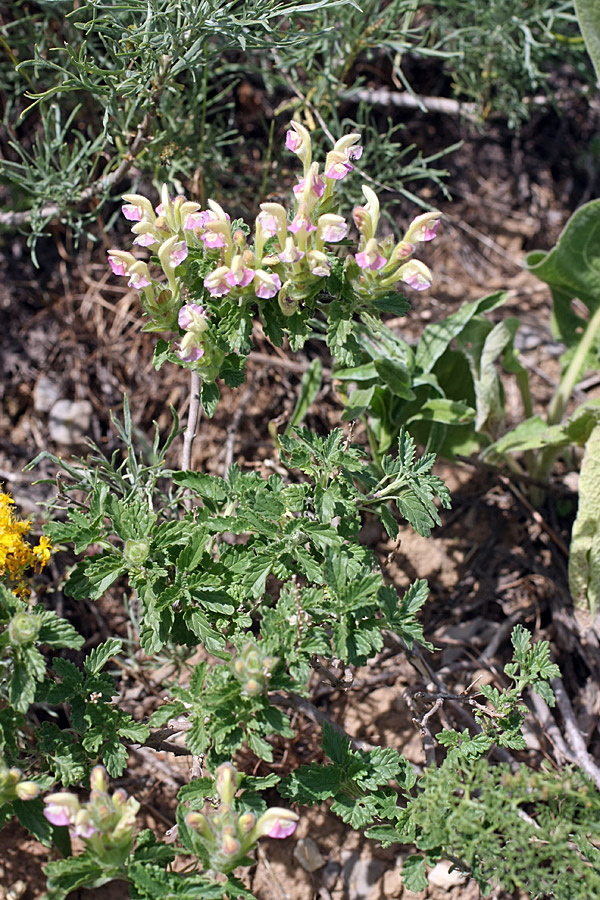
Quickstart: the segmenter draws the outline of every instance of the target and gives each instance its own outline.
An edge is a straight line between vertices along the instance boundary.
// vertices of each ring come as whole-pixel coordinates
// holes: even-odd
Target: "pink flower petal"
[[[111,256],[109,253],[108,257],[108,261],[113,273],[119,276],[126,276],[128,273],[125,264],[123,260],[117,257]]]
[[[50,823],[56,826],[67,826],[71,824],[71,821],[68,809],[65,806],[50,804],[43,810],[43,814]]]
[[[143,247],[148,247],[158,243],[157,239],[150,233],[148,232],[139,235],[134,239],[133,243]]]
[[[201,239],[209,249],[213,249],[220,248],[225,246],[225,240],[223,235],[217,232],[206,231],[201,237]]]
[[[143,215],[143,211],[141,207],[133,204],[127,204],[122,207],[122,211],[125,218],[131,221],[141,221]]]
[[[137,289],[142,289],[150,285],[150,281],[141,273],[132,273],[128,282],[128,286]]]
[[[292,834],[293,834],[297,826],[297,821],[281,820],[276,820],[272,827],[267,833],[268,836],[272,838],[281,839],[286,838]]]

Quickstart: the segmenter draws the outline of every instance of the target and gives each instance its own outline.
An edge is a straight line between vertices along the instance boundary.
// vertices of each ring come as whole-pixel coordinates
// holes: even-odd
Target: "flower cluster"
[[[186,822],[196,833],[208,857],[210,868],[214,871],[226,874],[239,865],[261,837],[286,838],[295,831],[298,816],[290,810],[279,808],[270,808],[260,817],[249,811],[239,814],[235,808],[235,794],[239,784],[240,777],[232,763],[223,763],[216,771],[216,789],[220,802],[218,807],[205,815],[199,812],[189,812],[186,817]]]
[[[378,197],[372,189],[363,184],[362,190],[367,202],[364,206],[356,207],[353,211],[353,219],[360,234],[359,251],[349,263],[349,280],[358,295],[374,298],[387,292],[400,281],[419,291],[429,288],[432,282],[432,273],[424,263],[413,258],[417,243],[431,240],[435,237],[442,214],[434,211],[421,214],[414,219],[401,240],[397,243],[391,235],[379,241],[377,237],[380,210]]]
[[[133,798],[127,798],[126,792],[120,789],[109,795],[107,775],[103,766],[95,766],[90,774],[90,785],[91,789],[88,802],[81,805],[78,796],[70,792],[60,792],[51,794],[44,798],[46,806],[44,813],[47,820],[55,826],[68,826],[71,834],[82,839],[88,849],[97,857],[116,864],[127,858],[131,850],[136,822],[136,815],[141,805]]]
[[[27,520],[21,520],[13,513],[14,501],[7,493],[0,493],[0,577],[5,577],[14,593],[23,596],[27,596],[29,592],[23,580],[23,576],[27,569],[41,570],[49,560],[51,553],[51,543],[48,538],[41,536],[37,545],[32,547],[25,539],[31,528],[31,523]]]
[[[243,686],[243,693],[253,697],[265,692],[273,670],[278,661],[277,657],[264,655],[261,648],[255,642],[247,642],[243,648],[237,659],[232,664],[233,673]]]
[[[10,803],[16,799],[23,800],[28,800],[36,798],[38,796],[40,789],[38,785],[31,781],[24,779],[20,769],[16,767],[9,768],[0,760],[0,806],[6,803]]]
[[[124,194],[123,214],[133,223],[134,245],[150,249],[166,277],[166,284],[154,278],[147,264],[129,252],[113,249],[107,252],[113,273],[127,278],[129,286],[138,289],[144,310],[151,320],[144,330],[171,330],[183,335],[177,351],[180,360],[208,371],[215,358],[216,344],[212,338],[207,304],[226,296],[239,305],[276,298],[283,315],[292,316],[302,304],[320,293],[331,271],[335,245],[348,244],[349,225],[340,212],[336,186],[354,169],[353,162],[362,156],[359,133],[344,135],[327,154],[323,171],[313,159],[310,133],[302,124],[293,121],[286,135],[286,145],[302,162],[303,172],[293,190],[294,200],[290,216],[283,205],[273,202],[262,203],[255,221],[253,242],[249,242],[247,226],[239,227],[216,201],[209,199],[206,210],[183,196],[171,197],[166,185],[162,187],[161,202],[155,209],[147,198],[138,194]],[[417,243],[433,239],[440,221],[440,212],[423,213],[413,221],[399,243],[391,237],[378,239],[379,202],[375,193],[364,185],[366,205],[355,209],[352,216],[359,233],[358,250],[345,256],[346,277],[358,297],[371,303],[400,281],[419,291],[431,286],[431,273],[423,263],[412,258]],[[185,265],[189,255],[202,262],[205,305],[188,301]]]

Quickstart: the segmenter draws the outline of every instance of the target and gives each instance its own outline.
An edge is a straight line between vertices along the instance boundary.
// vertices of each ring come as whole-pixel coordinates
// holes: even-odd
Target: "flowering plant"
[[[413,257],[418,243],[434,239],[440,220],[440,212],[427,212],[416,216],[400,241],[378,235],[380,212],[378,196],[364,184],[365,205],[354,208],[352,215],[358,238],[350,241],[351,228],[341,212],[342,196],[337,188],[363,154],[359,134],[351,133],[339,139],[327,155],[323,169],[312,158],[311,133],[300,123],[293,120],[286,136],[286,146],[303,163],[302,175],[292,189],[293,201],[290,213],[279,203],[262,202],[252,231],[242,220],[234,220],[215,200],[209,200],[206,209],[182,196],[172,197],[164,184],[157,208],[141,194],[124,194],[123,215],[133,223],[134,245],[152,252],[150,264],[127,251],[109,249],[108,260],[114,274],[127,278],[129,286],[138,290],[147,322],[144,330],[175,333],[170,342],[158,342],[155,359],[158,366],[167,358],[198,373],[204,383],[214,382],[220,374],[230,384],[237,384],[244,356],[250,351],[254,310],[258,312],[267,336],[279,346],[287,333],[293,347],[299,348],[317,325],[310,317],[326,317],[330,349],[349,363],[359,350],[351,331],[359,329],[360,318],[393,308],[403,314],[408,306],[392,289],[400,282],[420,292],[431,285],[432,274],[426,265]]]
[[[310,400],[303,398],[277,445],[278,467],[267,475],[228,464],[220,477],[192,470],[190,453],[198,416],[191,402],[179,470],[167,465],[167,453],[180,433],[178,417],[164,443],[158,431],[150,454],[138,451],[127,399],[122,423],[112,417],[126,452],[107,457],[97,445],[90,460],[67,461],[43,452],[66,475],[54,504],[61,514],[47,525],[40,563],[50,547],[72,543],[79,558],[66,576],[63,591],[76,605],[100,600],[118,580],[119,594],[127,597],[128,639],[112,637],[73,659],[48,655],[48,648],[82,649],[83,637],[42,604],[29,605],[17,582],[29,557],[22,549],[7,555],[6,577],[18,588],[0,590],[0,745],[7,765],[0,772],[4,817],[16,814],[45,841],[60,847],[64,857],[47,864],[49,900],[63,900],[74,888],[124,880],[138,900],[253,896],[239,875],[262,837],[291,838],[300,814],[267,800],[269,790],[302,806],[327,801],[343,821],[386,843],[414,843],[422,853],[405,861],[404,884],[417,891],[426,886],[425,865],[447,852],[482,885],[506,854],[504,834],[489,840],[480,858],[469,840],[453,840],[443,820],[430,832],[421,792],[435,799],[441,780],[427,773],[420,777],[397,748],[361,746],[310,701],[315,671],[339,690],[354,673],[390,645],[417,658],[434,684],[435,677],[414,644],[430,649],[417,616],[427,597],[427,583],[418,579],[400,595],[375,553],[360,538],[364,514],[377,518],[393,540],[403,519],[425,538],[440,521],[438,507],[451,504],[447,487],[433,471],[432,453],[417,456],[414,439],[400,427],[393,452],[374,455],[337,427],[324,436],[299,426]],[[191,401],[200,395],[209,413],[217,403],[216,379],[239,385],[257,314],[272,342],[299,347],[311,334],[324,335],[335,361],[346,367],[361,361],[362,339],[381,327],[382,312],[404,313],[408,303],[394,289],[399,282],[421,291],[431,283],[431,272],[414,255],[417,244],[434,238],[441,216],[436,212],[418,214],[400,240],[380,234],[379,199],[368,185],[349,225],[342,214],[337,188],[361,156],[358,134],[343,136],[328,153],[322,171],[313,160],[309,131],[294,121],[285,142],[303,165],[289,215],[279,203],[262,203],[252,232],[211,199],[207,208],[164,190],[157,209],[140,194],[126,194],[124,210],[139,247],[153,253],[147,262],[117,248],[108,253],[111,268],[139,292],[147,330],[171,332],[156,348],[156,365],[168,360],[191,370]],[[486,756],[497,747],[523,749],[521,693],[528,687],[553,704],[547,681],[557,675],[546,643],[531,646],[529,634],[519,627],[512,633],[515,661],[504,668],[513,689],[482,686],[473,731],[446,730],[436,737],[447,751],[443,779],[448,797],[435,800],[435,810],[458,807],[453,835],[461,833],[465,791],[487,780]],[[181,787],[168,843],[148,829],[136,834],[143,799],[128,798],[122,786],[110,791],[108,778],[125,778],[131,750],[151,754],[158,750],[192,757],[192,779]],[[275,755],[296,733],[292,710],[323,726],[323,751],[332,764],[301,765],[282,777],[271,770]],[[140,682],[151,694],[151,714],[138,721],[123,704],[125,678],[144,667]],[[19,772],[25,750],[56,789],[42,800]],[[568,840],[569,866],[579,873],[593,856],[585,828]],[[251,756],[267,775],[244,775],[233,764]],[[23,527],[9,514],[7,530],[13,537]],[[89,781],[90,793],[84,800],[77,786]],[[399,376],[394,390],[407,393]]]

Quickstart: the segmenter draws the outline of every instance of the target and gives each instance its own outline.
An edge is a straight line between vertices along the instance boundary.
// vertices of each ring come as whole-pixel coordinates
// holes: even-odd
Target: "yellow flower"
[[[0,577],[7,576],[10,581],[14,582],[12,590],[19,595],[27,595],[29,592],[24,583],[23,578],[24,573],[29,567],[40,572],[50,558],[52,548],[50,540],[44,536],[40,537],[38,544],[33,548],[23,539],[29,532],[32,524],[27,520],[18,519],[13,512],[14,500],[6,493],[0,493]]]

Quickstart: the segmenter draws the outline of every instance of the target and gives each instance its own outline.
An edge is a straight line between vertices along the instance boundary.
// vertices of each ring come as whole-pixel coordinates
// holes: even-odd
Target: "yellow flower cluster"
[[[28,520],[21,520],[16,517],[13,511],[14,501],[7,493],[0,493],[0,577],[7,577],[12,584],[12,590],[21,596],[29,594],[23,580],[23,576],[26,570],[33,567],[39,571],[43,568],[50,558],[52,548],[50,540],[44,536],[40,537],[38,544],[33,547],[23,539],[30,532],[31,524]]]

